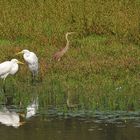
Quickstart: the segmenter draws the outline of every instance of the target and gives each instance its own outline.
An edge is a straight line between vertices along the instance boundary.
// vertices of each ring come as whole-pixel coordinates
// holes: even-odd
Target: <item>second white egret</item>
[[[39,74],[38,73],[38,58],[35,53],[30,51],[26,49],[25,49],[20,52],[16,54],[18,55],[19,54],[23,54],[23,57],[29,68],[29,69],[32,73],[33,78],[35,78],[35,75]]]

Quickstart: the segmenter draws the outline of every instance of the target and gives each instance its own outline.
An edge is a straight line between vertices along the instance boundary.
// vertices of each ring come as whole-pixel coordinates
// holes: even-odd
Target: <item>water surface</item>
[[[0,124],[0,135],[2,139],[3,140],[19,140],[17,139],[24,140],[76,140],[133,140],[139,140],[140,138],[140,120],[138,116],[132,117],[134,119],[128,119],[130,115],[123,116],[122,118],[118,115],[117,117],[114,115],[107,114],[107,115],[96,114],[95,117],[76,116],[74,117],[70,115],[65,116],[61,116],[41,114],[37,114],[37,115],[30,118],[27,118],[25,124],[22,125],[17,128],[15,128],[11,126],[5,126],[4,124]]]

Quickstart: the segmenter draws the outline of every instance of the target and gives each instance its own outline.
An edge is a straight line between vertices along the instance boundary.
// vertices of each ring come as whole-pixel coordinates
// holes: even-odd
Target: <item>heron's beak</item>
[[[23,65],[25,63],[18,61],[18,64],[22,64]]]
[[[71,32],[68,34],[75,34],[77,32]]]
[[[22,50],[21,52],[16,53],[16,55],[23,54]]]

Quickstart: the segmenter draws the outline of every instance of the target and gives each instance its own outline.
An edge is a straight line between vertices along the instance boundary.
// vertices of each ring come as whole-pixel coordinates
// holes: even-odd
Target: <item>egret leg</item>
[[[32,74],[32,78],[31,81],[33,85],[35,82],[35,76],[36,75]]]
[[[13,102],[13,96],[6,94],[5,95],[5,105],[7,105],[7,106],[12,104]]]
[[[6,89],[5,82],[5,78],[3,81],[3,92],[6,93]]]

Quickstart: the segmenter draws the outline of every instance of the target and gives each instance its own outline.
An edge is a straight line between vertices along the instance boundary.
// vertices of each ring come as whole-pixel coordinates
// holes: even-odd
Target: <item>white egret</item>
[[[22,50],[22,51],[17,53],[17,56],[19,54],[23,54],[23,57],[29,68],[29,69],[32,73],[33,78],[35,78],[35,75],[39,74],[38,73],[38,58],[35,53],[30,51],[26,49]]]
[[[25,64],[21,62],[16,59],[12,59],[11,61],[6,61],[0,64],[0,78],[3,79],[5,80],[3,81],[5,81],[6,77],[10,74],[13,75],[17,72],[19,68],[18,64]],[[4,83],[3,88],[5,93],[5,83]]]
[[[69,48],[69,44],[68,35],[75,33],[76,32],[67,32],[65,36],[66,38],[66,42],[67,40],[66,45],[66,46],[59,51],[54,54],[53,58],[58,61],[60,61],[61,57],[67,52]]]

